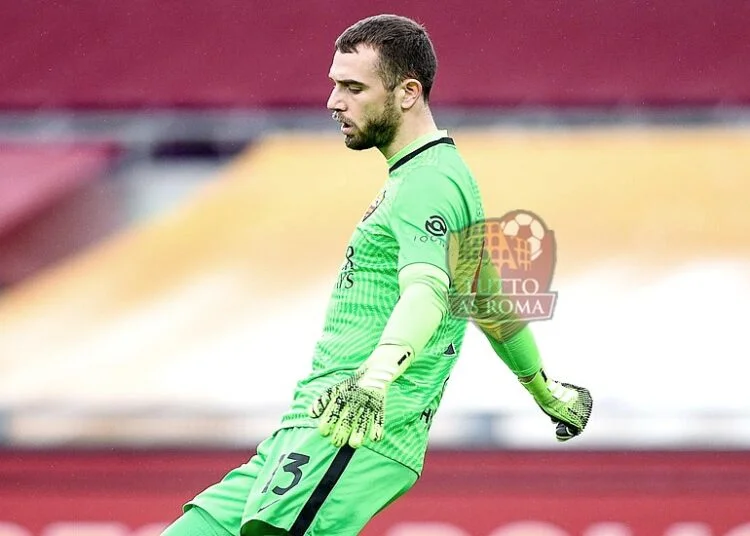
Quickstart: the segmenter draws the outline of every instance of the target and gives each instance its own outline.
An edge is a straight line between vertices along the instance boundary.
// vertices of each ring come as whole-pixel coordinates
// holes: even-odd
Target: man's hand
[[[366,369],[360,369],[351,377],[328,388],[312,405],[309,412],[311,417],[320,418],[319,431],[324,436],[331,436],[331,442],[338,448],[348,443],[353,448],[359,448],[368,437],[373,441],[378,441],[383,438],[384,424],[384,412],[386,387],[370,380]]]
[[[323,436],[331,436],[331,442],[338,448],[348,443],[353,448],[359,448],[368,438],[372,441],[380,441],[384,434],[385,404],[386,391],[392,383],[410,364],[414,356],[413,348],[401,345],[383,344],[378,346],[370,356],[357,370],[352,376],[328,388],[314,401],[309,410],[309,415],[314,418],[320,418],[319,430]]]
[[[592,410],[593,401],[590,392],[585,388],[566,383],[561,383],[547,378],[541,370],[529,380],[521,383],[533,397],[539,406],[556,424],[556,438],[560,441],[566,441],[580,434],[586,426]]]

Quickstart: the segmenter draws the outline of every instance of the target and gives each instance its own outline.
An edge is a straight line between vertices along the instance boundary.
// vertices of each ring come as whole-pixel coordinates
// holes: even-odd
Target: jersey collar
[[[422,152],[437,144],[444,143],[455,145],[453,139],[447,136],[447,130],[439,130],[425,135],[417,139],[409,144],[386,161],[389,167],[389,174],[397,168],[401,166]]]

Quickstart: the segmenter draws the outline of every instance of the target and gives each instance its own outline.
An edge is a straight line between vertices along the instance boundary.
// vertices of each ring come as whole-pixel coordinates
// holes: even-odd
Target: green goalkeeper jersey
[[[480,194],[473,176],[445,131],[440,131],[415,141],[388,160],[389,174],[387,181],[356,227],[346,249],[328,306],[322,335],[315,346],[311,373],[298,383],[291,407],[282,420],[282,427],[317,426],[317,421],[308,417],[307,411],[314,399],[330,386],[354,372],[372,353],[399,298],[398,270],[411,263],[430,263],[449,273],[447,246],[451,231],[464,229],[484,218]],[[378,442],[367,441],[364,446],[395,460],[421,474],[429,429],[442,397],[445,386],[462,346],[467,320],[449,312],[411,366],[390,386],[386,397],[384,438]],[[468,293],[471,289],[461,289],[458,280],[452,279],[450,293]]]

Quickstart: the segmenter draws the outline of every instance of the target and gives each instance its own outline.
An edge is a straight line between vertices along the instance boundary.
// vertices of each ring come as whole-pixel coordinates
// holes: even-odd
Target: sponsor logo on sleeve
[[[425,222],[424,229],[430,234],[436,237],[444,237],[447,233],[447,226],[445,220],[441,216],[437,215],[431,215]]]

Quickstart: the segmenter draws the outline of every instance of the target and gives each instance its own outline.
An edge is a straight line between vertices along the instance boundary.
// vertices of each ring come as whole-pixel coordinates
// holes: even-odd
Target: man
[[[350,149],[361,150],[376,147],[385,158],[390,172],[385,185],[352,233],[331,298],[322,335],[315,347],[311,374],[299,382],[289,412],[283,416],[280,429],[259,445],[256,456],[185,505],[185,514],[165,531],[165,536],[220,535],[350,536],[358,534],[372,517],[411,488],[421,472],[430,426],[462,343],[468,319],[450,313],[452,298],[476,293],[475,322],[485,332],[492,346],[557,425],[558,439],[566,440],[583,431],[592,406],[588,390],[547,380],[530,330],[520,321],[492,316],[489,304],[498,288],[498,274],[483,254],[481,233],[467,232],[480,228],[484,215],[477,185],[446,132],[437,129],[428,104],[437,64],[433,48],[424,28],[410,19],[384,14],[359,21],[339,36],[329,76],[334,86],[327,104]]]

